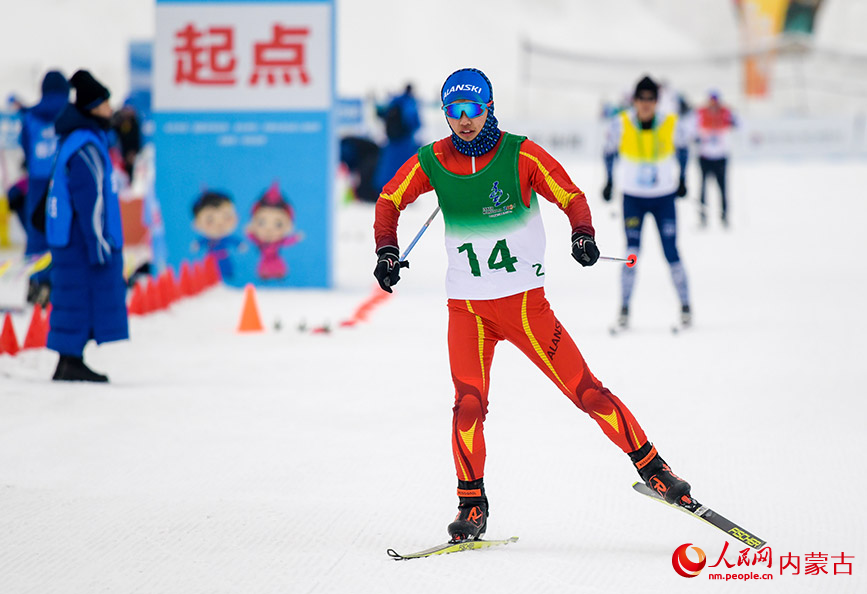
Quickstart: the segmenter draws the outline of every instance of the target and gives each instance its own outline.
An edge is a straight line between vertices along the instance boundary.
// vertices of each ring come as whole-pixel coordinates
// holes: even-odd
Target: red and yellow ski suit
[[[542,287],[537,286],[507,296],[490,299],[449,298],[448,347],[452,377],[455,388],[452,445],[457,476],[460,481],[472,481],[483,477],[485,458],[484,423],[487,412],[490,370],[496,344],[506,339],[517,347],[579,408],[590,415],[610,439],[626,453],[634,452],[647,442],[644,432],[627,407],[592,374],[579,350],[550,307]],[[537,144],[524,139],[518,150],[517,167],[522,202],[528,208],[534,192],[555,204],[569,217],[573,230],[593,235],[592,220],[584,193],[573,183],[561,165]],[[377,248],[397,245],[397,225],[400,212],[423,194],[435,188],[421,165],[417,155],[403,165],[395,176],[384,188],[377,203],[374,227]],[[458,153],[449,137],[433,143],[433,155],[448,172],[462,176],[481,172],[491,161],[503,141],[485,155],[474,158]]]

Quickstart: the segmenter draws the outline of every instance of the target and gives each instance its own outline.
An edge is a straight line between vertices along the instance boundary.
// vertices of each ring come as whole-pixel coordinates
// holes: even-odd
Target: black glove
[[[375,269],[373,273],[377,280],[382,290],[392,293],[392,286],[396,284],[400,280],[399,272],[402,267],[409,267],[409,261],[399,261],[399,253],[397,248],[392,246],[386,246],[377,251],[378,260]]]
[[[572,255],[575,260],[584,267],[591,266],[596,263],[599,257],[600,253],[596,245],[593,237],[587,234],[579,233],[573,233],[572,238]]]
[[[686,196],[687,190],[684,178],[680,178],[679,185],[676,194],[677,198],[682,198]]]
[[[605,186],[602,191],[602,195],[603,199],[607,202],[611,200],[612,194],[612,184],[611,180],[608,180]]]

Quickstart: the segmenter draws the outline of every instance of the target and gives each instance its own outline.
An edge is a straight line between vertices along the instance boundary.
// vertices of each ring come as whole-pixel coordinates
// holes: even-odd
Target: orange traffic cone
[[[244,302],[240,321],[237,332],[259,332],[264,330],[257,303],[255,289],[252,284],[247,284],[245,288],[244,297]]]
[[[21,349],[38,348],[45,347],[47,339],[47,331],[46,316],[44,316],[40,304],[35,304],[29,327]]]
[[[161,309],[161,302],[157,287],[152,277],[148,277],[144,287],[145,301],[145,309],[146,313],[152,313]]]
[[[128,315],[143,315],[145,312],[145,297],[142,288],[141,282],[137,282],[134,287],[128,308]]]
[[[193,263],[192,270],[193,285],[196,293],[197,294],[201,292],[209,286],[206,280],[204,264],[199,261]]]
[[[171,304],[183,298],[183,294],[173,269],[170,265],[165,269],[166,283],[171,291]]]
[[[20,349],[11,319],[11,315],[7,311],[4,321],[2,331],[0,334],[0,354],[7,353],[13,356],[17,354]]]
[[[162,302],[168,307],[174,302],[174,290],[171,284],[171,280],[168,274],[168,269],[158,276],[158,285]]]
[[[220,283],[221,277],[218,264],[216,258],[213,254],[210,254],[206,257],[205,262],[206,278],[209,286],[214,286]]]
[[[180,291],[183,296],[190,296],[195,294],[194,284],[193,282],[191,270],[188,262],[184,261],[181,265],[180,274]]]

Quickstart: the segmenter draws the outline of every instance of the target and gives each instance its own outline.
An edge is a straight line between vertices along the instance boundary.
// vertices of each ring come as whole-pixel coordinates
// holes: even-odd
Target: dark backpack
[[[46,230],[46,216],[47,200],[52,187],[57,155],[59,154],[59,147],[57,148],[51,170],[51,175],[45,190],[37,203],[31,216],[31,223],[36,230],[44,234]]]

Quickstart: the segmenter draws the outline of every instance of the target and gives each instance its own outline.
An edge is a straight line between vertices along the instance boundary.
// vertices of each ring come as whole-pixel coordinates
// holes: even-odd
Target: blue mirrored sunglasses
[[[487,107],[484,103],[472,102],[456,102],[443,106],[443,110],[447,117],[454,119],[460,119],[463,114],[467,115],[467,117],[472,119],[481,115],[486,111]]]

